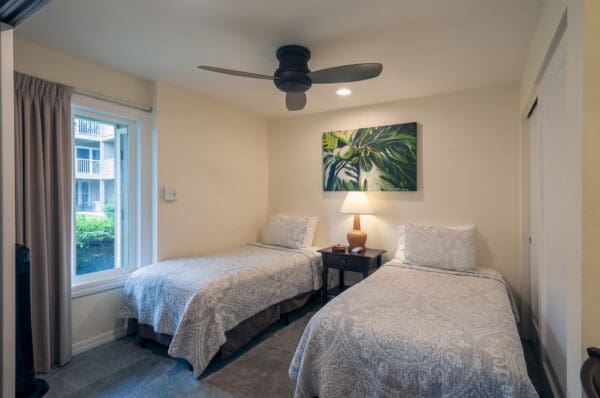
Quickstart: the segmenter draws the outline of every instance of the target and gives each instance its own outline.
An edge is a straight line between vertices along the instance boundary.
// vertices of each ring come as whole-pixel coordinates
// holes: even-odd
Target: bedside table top
[[[336,252],[332,250],[332,247],[329,247],[321,249],[317,251],[324,254],[348,257],[374,258],[382,255],[382,254],[386,253],[386,250],[383,250],[367,248],[365,251],[359,254],[355,254],[351,253],[347,248],[347,252]]]

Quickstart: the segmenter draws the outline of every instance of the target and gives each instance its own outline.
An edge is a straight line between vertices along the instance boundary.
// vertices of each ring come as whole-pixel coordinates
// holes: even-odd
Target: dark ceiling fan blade
[[[273,76],[259,74],[253,73],[234,70],[202,65],[197,67],[200,69],[226,74],[244,77],[261,79],[270,80],[274,80]]]
[[[286,95],[286,106],[288,110],[293,111],[302,110],[306,104],[307,98],[305,92],[287,92]]]
[[[383,66],[379,63],[364,63],[360,64],[345,65],[323,69],[311,72],[308,74],[313,84],[326,83],[339,83],[359,81],[373,78],[379,76],[382,71]]]

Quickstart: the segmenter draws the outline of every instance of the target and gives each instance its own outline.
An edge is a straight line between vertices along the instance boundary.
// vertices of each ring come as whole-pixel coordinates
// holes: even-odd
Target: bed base
[[[244,321],[234,328],[225,333],[227,340],[221,347],[215,357],[227,357],[231,355],[242,347],[268,327],[278,321],[282,321],[286,326],[289,325],[289,313],[304,306],[307,302],[313,292],[307,292],[273,305],[258,313]],[[148,341],[152,341],[162,345],[169,346],[173,336],[166,334],[156,333],[151,325],[139,324],[136,319],[128,319],[127,328],[127,336],[135,336],[137,344],[142,348],[146,347]],[[193,370],[191,365],[187,363],[188,369]]]

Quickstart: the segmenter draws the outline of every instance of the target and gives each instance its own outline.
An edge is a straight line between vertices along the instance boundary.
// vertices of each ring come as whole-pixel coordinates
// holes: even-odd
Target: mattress
[[[522,348],[516,324],[514,301],[506,283],[496,271],[478,268],[475,272],[456,272],[413,266],[394,261],[386,264],[369,277],[332,300],[313,317],[305,329],[290,366],[289,375],[296,382],[295,397],[399,397],[533,397],[538,395],[528,377]]]
[[[273,305],[307,292],[319,289],[321,285],[322,269],[319,253],[312,249],[295,250],[272,246],[255,244],[203,256],[165,261],[142,268],[132,273],[125,283],[119,317],[125,319],[136,319],[138,323],[152,326],[155,333],[172,336],[168,351],[170,356],[187,360],[193,367],[195,376],[199,377],[226,339],[226,332],[252,316]]]

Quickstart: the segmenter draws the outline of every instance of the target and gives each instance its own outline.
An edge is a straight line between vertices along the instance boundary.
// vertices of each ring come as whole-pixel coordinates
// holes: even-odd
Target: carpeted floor
[[[320,300],[315,297],[303,308],[291,314],[289,327],[276,322],[245,347],[229,358],[214,359],[200,379],[195,379],[184,361],[175,360],[167,356],[165,347],[152,344],[143,349],[136,345],[133,338],[124,338],[78,355],[65,367],[53,369],[51,373],[42,376],[50,385],[49,397],[187,397],[289,397],[293,395],[294,385],[287,375],[288,367],[298,342],[306,325],[311,317],[320,308]],[[542,397],[550,397],[546,381],[530,345],[525,343],[524,347],[531,379]]]

